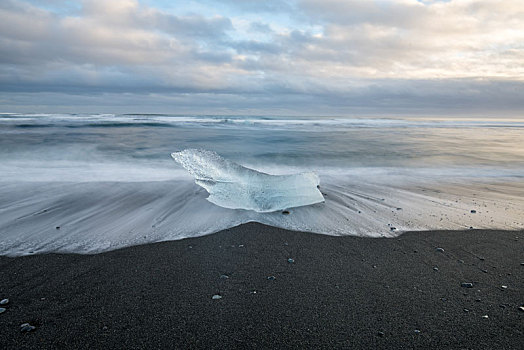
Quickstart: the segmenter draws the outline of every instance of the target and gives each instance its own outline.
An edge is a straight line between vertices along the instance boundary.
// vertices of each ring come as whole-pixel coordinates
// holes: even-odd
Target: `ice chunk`
[[[250,169],[223,158],[216,153],[208,150],[187,149],[183,151],[172,153],[173,159],[181,165],[195,177],[195,183],[206,189],[209,194],[208,200],[216,205],[227,208],[252,210],[258,212],[269,212],[323,202],[324,198],[318,189],[319,181],[318,175],[313,172],[309,172],[291,175],[271,175]]]

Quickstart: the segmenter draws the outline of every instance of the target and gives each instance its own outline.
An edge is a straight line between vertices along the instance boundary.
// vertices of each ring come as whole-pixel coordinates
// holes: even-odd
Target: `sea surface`
[[[524,228],[524,119],[394,118],[328,117],[194,116],[126,114],[22,114],[2,113],[0,117],[0,255],[21,255],[48,252],[96,253],[132,245],[203,235],[251,221],[291,229],[331,235],[353,235],[373,237],[391,237],[410,230],[489,228],[517,230]],[[325,202],[288,209],[285,216],[281,210],[263,213],[252,210],[223,208],[206,200],[209,195],[188,172],[172,159],[169,154],[187,149],[208,150],[234,163],[268,174],[280,175],[314,171],[317,175]]]

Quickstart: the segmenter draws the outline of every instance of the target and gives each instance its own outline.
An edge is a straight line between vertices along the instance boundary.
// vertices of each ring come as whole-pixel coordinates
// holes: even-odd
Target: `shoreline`
[[[129,247],[93,255],[63,254],[47,254],[16,257],[0,257],[0,299],[9,298],[6,312],[0,315],[1,347],[6,349],[35,348],[296,348],[465,348],[486,349],[495,348],[518,349],[522,338],[524,271],[522,256],[524,249],[524,231],[479,230],[406,232],[395,238],[338,237],[286,230],[256,223],[248,223],[210,235]],[[33,332],[20,333],[20,325],[27,322],[37,327]],[[472,288],[463,287],[461,283],[472,283]],[[211,299],[220,294],[221,299]]]

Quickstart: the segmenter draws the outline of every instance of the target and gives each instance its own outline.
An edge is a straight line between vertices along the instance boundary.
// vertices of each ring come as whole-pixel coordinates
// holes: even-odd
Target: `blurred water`
[[[27,252],[35,235],[52,235],[42,241],[40,250],[58,250],[86,252],[112,249],[119,246],[207,233],[252,220],[294,229],[307,230],[327,234],[394,235],[405,229],[466,228],[470,226],[515,229],[522,228],[524,212],[521,193],[524,181],[524,120],[230,116],[0,114],[0,194],[3,199],[0,207],[0,238],[5,239],[0,252]],[[285,217],[224,209],[205,204],[206,193],[197,188],[189,174],[170,159],[170,153],[193,147],[216,151],[219,155],[245,166],[274,174],[315,171],[320,175],[321,188],[327,195],[324,207],[314,206],[295,210],[295,214]],[[104,187],[95,183],[119,183],[122,191],[114,194],[125,196],[126,191],[160,191],[150,182],[166,182],[157,186],[171,186],[179,191],[165,191],[171,197],[161,203],[195,204],[183,210],[188,221],[179,230],[161,230],[148,224],[134,222],[148,238],[136,240],[142,232],[126,233],[107,227],[110,216],[93,227],[100,227],[99,239],[85,245],[78,243],[84,232],[78,225],[75,232],[61,231],[61,242],[56,231],[36,230],[34,225],[41,224],[30,212],[50,208],[58,200],[80,201],[87,185],[92,194]],[[489,217],[478,215],[470,221],[451,220],[452,214],[461,216],[477,199],[492,206]],[[181,212],[153,206],[150,211],[170,211],[170,226],[183,214]],[[91,209],[106,210],[111,199],[90,202]],[[124,201],[114,208],[115,213],[123,213],[131,204]],[[371,215],[366,218],[352,216],[365,207]],[[59,184],[67,182],[77,185],[67,187],[67,193],[61,193]],[[139,201],[132,204],[138,212],[147,205]],[[29,236],[20,233],[30,228],[37,233]],[[410,212],[404,209],[415,204],[421,208]],[[62,222],[70,222],[74,215],[60,217]],[[390,213],[394,206],[405,207],[399,212]],[[194,223],[208,217],[210,221],[204,225]],[[40,196],[35,195],[35,188],[41,188]],[[435,219],[423,213],[435,213]],[[393,231],[387,224],[396,225]]]

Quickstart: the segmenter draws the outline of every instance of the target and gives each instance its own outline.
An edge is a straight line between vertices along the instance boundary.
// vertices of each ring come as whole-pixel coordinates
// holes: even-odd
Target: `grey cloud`
[[[236,32],[228,15],[205,16],[197,15],[185,16],[148,7],[132,0],[88,1],[77,12],[56,13],[22,2],[8,0],[0,3],[0,99],[4,109],[46,106],[67,109],[66,102],[89,111],[95,100],[102,108],[113,107],[121,111],[129,107],[145,112],[158,110],[158,104],[201,112],[214,108],[221,111],[264,111],[296,113],[408,113],[453,111],[459,113],[480,113],[488,111],[524,111],[524,74],[521,63],[523,54],[519,32],[514,30],[523,19],[510,15],[519,9],[507,9],[491,15],[489,5],[478,3],[478,9],[460,2],[442,2],[439,8],[380,1],[278,1],[260,2],[228,1],[227,5],[242,13],[272,10],[295,17],[294,22],[273,24],[270,13],[256,21],[244,23],[245,32]],[[470,12],[486,19],[484,28]],[[442,17],[432,17],[438,11],[442,12]]]
[[[269,24],[260,22],[256,21],[258,22],[251,22],[250,25],[250,30],[254,32],[269,33],[273,32]]]

